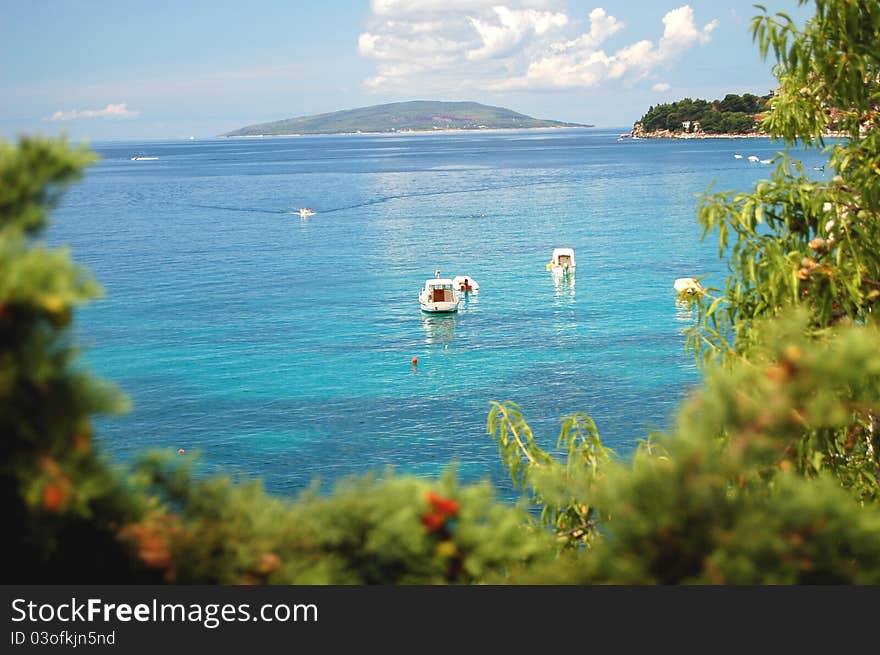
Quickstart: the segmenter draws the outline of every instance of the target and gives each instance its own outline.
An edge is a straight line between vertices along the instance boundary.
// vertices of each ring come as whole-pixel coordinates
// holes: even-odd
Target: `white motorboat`
[[[466,276],[456,276],[452,278],[454,289],[463,294],[468,293],[476,294],[479,290],[479,284],[472,277]]]
[[[750,155],[747,160],[753,163],[758,162],[760,158],[754,155]]]
[[[137,161],[154,160],[158,160],[158,157],[152,156],[138,155],[134,155],[136,156],[131,157],[131,161]]]
[[[306,218],[311,216],[315,213],[314,212],[311,208],[305,207],[301,207],[299,210],[299,214],[301,218]]]
[[[571,248],[555,248],[552,253],[551,261],[546,266],[547,270],[552,271],[554,275],[572,274],[575,273],[576,265],[574,250]]]
[[[686,278],[679,278],[674,281],[674,289],[680,296],[695,295],[699,295],[703,293],[703,289],[699,282],[696,278],[688,277]]]
[[[734,158],[738,159],[742,159],[743,157],[743,155],[741,154],[734,154]]]
[[[419,294],[419,303],[422,311],[432,313],[450,313],[458,310],[461,299],[460,293],[455,287],[452,279],[436,277],[427,280]]]

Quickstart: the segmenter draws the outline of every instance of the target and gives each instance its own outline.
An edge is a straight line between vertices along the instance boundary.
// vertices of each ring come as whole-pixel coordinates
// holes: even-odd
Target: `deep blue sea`
[[[119,385],[133,401],[132,413],[99,421],[100,439],[118,461],[148,447],[199,453],[204,469],[262,478],[272,491],[293,494],[318,477],[325,482],[387,466],[420,475],[435,474],[453,460],[464,479],[506,479],[485,424],[490,400],[519,402],[536,435],[548,448],[554,446],[561,417],[582,409],[594,418],[606,443],[625,456],[639,438],[670,425],[675,407],[699,377],[682,335],[692,318],[676,304],[672,284],[676,277],[708,275],[704,283],[721,287],[726,272],[713,237],[701,243],[694,197],[713,183],[718,190],[747,190],[772,169],[745,157],[771,158],[783,147],[767,139],[615,140],[620,130],[593,129],[381,136],[363,135],[93,144],[101,158],[68,193],[56,214],[48,240],[69,245],[76,259],[93,270],[107,294],[76,315],[84,366]],[[444,276],[470,275],[481,288],[453,317],[420,313],[417,292],[438,267]],[[545,266],[556,246],[574,247],[578,265],[574,283],[557,285]],[[799,153],[810,168],[824,162],[820,152]],[[312,207],[315,215],[301,220],[297,209]],[[136,153],[159,159],[131,161]]]

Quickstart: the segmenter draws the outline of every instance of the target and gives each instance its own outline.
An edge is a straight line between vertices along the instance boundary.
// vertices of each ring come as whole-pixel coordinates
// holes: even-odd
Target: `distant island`
[[[646,114],[635,123],[630,136],[634,138],[715,138],[756,137],[767,136],[759,127],[764,113],[773,94],[758,96],[747,93],[742,95],[728,94],[721,100],[684,99],[676,102],[651,106]]]
[[[453,130],[494,130],[501,129],[593,127],[593,125],[538,119],[504,108],[485,105],[474,102],[411,101],[385,104],[251,125],[222,135],[228,137],[273,136],[287,135],[426,132]]]

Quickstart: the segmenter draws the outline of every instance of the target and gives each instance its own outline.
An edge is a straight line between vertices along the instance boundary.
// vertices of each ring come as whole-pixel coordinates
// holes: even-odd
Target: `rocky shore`
[[[641,123],[637,123],[629,134],[629,138],[650,139],[731,139],[754,138],[771,138],[768,133],[755,131],[746,133],[722,133],[688,132],[665,130],[646,131],[642,128]],[[822,136],[825,138],[841,138],[847,135],[841,132],[828,131]],[[620,137],[626,138],[627,134]]]
[[[630,138],[641,138],[648,139],[652,138],[677,139],[716,139],[720,138],[724,139],[747,138],[769,138],[770,135],[764,132],[732,133],[715,133],[674,131],[665,129],[652,131],[648,132],[643,129],[639,122],[633,128],[630,134]]]

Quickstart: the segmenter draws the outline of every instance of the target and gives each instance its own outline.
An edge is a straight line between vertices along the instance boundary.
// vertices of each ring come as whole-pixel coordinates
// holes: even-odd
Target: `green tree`
[[[745,193],[717,193],[703,198],[698,214],[704,233],[717,232],[720,253],[729,255],[729,273],[722,294],[708,293],[699,303],[700,322],[688,340],[699,359],[728,362],[750,356],[763,338],[759,319],[784,315],[796,308],[806,308],[810,319],[805,330],[819,337],[835,326],[844,324],[873,325],[878,321],[875,309],[880,299],[880,124],[880,50],[880,5],[872,1],[816,0],[816,13],[801,29],[786,15],[764,13],[753,21],[753,32],[763,55],[773,52],[778,61],[775,69],[780,85],[762,125],[769,133],[791,146],[802,143],[824,147],[829,118],[834,115],[847,136],[825,147],[831,175],[823,180],[807,175],[800,163],[783,154],[771,178]],[[880,434],[875,414],[853,407],[850,426],[816,440],[810,425],[801,432],[801,440],[812,445],[797,463],[802,471],[813,474],[828,465],[863,498],[877,498],[880,493]],[[833,456],[836,448],[852,439],[852,433],[861,434],[856,455],[843,461]]]
[[[701,391],[685,403],[672,433],[655,444],[667,449],[664,457],[639,452],[630,464],[615,462],[604,465],[599,476],[569,485],[569,492],[594,506],[607,518],[589,552],[570,552],[556,560],[513,572],[512,581],[521,583],[706,584],[877,584],[880,580],[880,505],[858,503],[831,475],[822,472],[811,478],[798,474],[796,463],[802,446],[796,436],[806,423],[814,430],[833,432],[848,426],[853,405],[880,410],[880,334],[876,329],[851,326],[836,328],[834,337],[818,342],[805,335],[806,313],[801,313],[763,325],[764,341],[754,358],[711,369]],[[854,455],[853,443],[835,453],[841,460]],[[721,443],[716,435],[723,432],[727,437]]]
[[[145,510],[140,500],[126,493],[120,477],[113,473],[93,447],[91,415],[125,409],[125,399],[112,388],[71,367],[76,353],[68,332],[74,308],[100,293],[100,287],[86,271],[72,262],[66,250],[48,248],[36,241],[46,224],[48,212],[55,206],[66,186],[79,177],[82,167],[94,159],[86,150],[70,150],[65,143],[27,137],[16,147],[0,142],[0,436],[0,481],[11,534],[15,535],[7,565],[7,580],[40,571],[48,578],[65,579],[65,571],[86,570],[94,581],[109,581],[122,569],[133,576],[136,568],[119,549],[114,526],[134,519]],[[68,545],[82,538],[87,547],[71,549]]]

